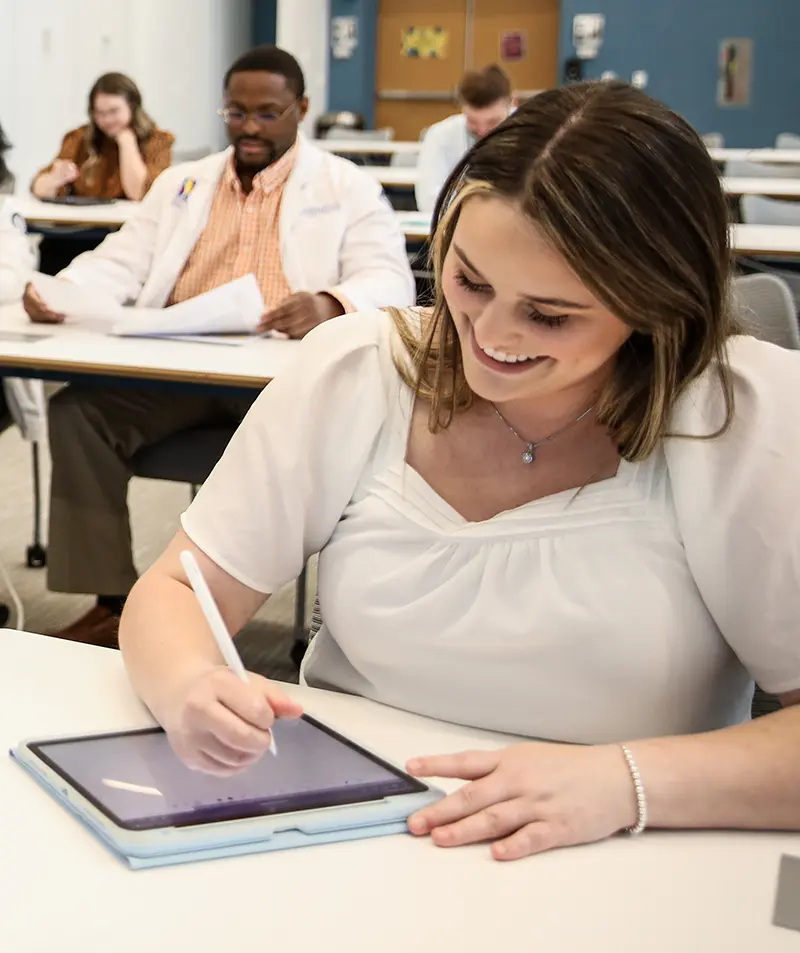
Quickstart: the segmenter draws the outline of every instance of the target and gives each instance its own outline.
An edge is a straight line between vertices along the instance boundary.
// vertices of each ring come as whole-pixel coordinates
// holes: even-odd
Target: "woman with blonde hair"
[[[417,758],[407,766],[414,774],[465,778],[461,790],[409,819],[410,830],[444,847],[489,840],[498,860],[652,827],[800,829],[800,634],[800,534],[793,524],[800,473],[800,355],[739,335],[730,307],[727,209],[717,174],[699,137],[684,120],[638,91],[616,82],[550,90],[530,100],[468,153],[445,186],[435,217],[436,302],[430,312],[360,314],[329,321],[304,339],[295,364],[265,389],[184,518],[175,540],[131,592],[119,636],[130,679],[188,765],[222,775],[246,769],[266,750],[274,718],[297,716],[299,707],[263,677],[242,684],[221,662],[178,558],[182,548],[195,552],[231,632],[238,632],[269,597],[319,551],[319,596],[324,624],[305,658],[301,677],[309,685],[362,695],[421,715],[535,739],[496,750]],[[784,709],[750,722],[753,680],[780,698]]]
[[[171,164],[172,134],[158,128],[143,107],[141,93],[133,80],[121,73],[106,73],[97,80],[89,93],[88,103],[89,123],[67,133],[56,159],[37,174],[32,186],[33,194],[42,199],[70,194],[107,199],[142,199],[155,178]]]

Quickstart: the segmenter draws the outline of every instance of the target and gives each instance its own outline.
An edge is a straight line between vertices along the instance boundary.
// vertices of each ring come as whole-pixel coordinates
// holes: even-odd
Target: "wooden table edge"
[[[195,371],[174,369],[132,366],[122,366],[111,363],[80,362],[25,356],[11,356],[0,353],[0,365],[5,369],[21,368],[34,371],[38,369],[49,372],[63,372],[65,376],[86,375],[197,384],[212,384],[225,387],[240,388],[261,389],[271,381],[271,377],[260,377],[207,372],[199,373]]]

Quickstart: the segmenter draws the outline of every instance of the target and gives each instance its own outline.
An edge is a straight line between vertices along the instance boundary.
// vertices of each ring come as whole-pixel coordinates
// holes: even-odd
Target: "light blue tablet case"
[[[120,859],[133,869],[146,869],[251,854],[396,834],[408,833],[407,819],[410,814],[443,797],[443,792],[430,786],[425,792],[359,805],[350,805],[342,809],[331,808],[291,814],[292,829],[277,829],[287,823],[288,815],[262,818],[258,833],[252,833],[250,839],[229,843],[216,843],[177,850],[168,833],[177,829],[164,829],[164,844],[153,848],[154,853],[133,854],[112,838],[111,833],[63,791],[56,787],[21,754],[21,745],[19,750],[10,750],[11,757],[52,796],[113,852]],[[208,831],[219,830],[221,825],[205,825]],[[91,811],[97,810],[86,802]]]

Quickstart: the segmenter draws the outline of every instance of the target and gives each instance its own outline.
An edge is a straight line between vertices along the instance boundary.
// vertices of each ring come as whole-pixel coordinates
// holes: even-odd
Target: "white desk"
[[[792,199],[800,199],[800,178],[733,177],[723,177],[722,182],[726,193],[731,196],[755,195],[773,198]]]
[[[405,835],[149,871],[130,872],[1,752],[0,757],[0,949],[5,953],[144,953],[215,953],[251,950],[287,953],[452,953],[534,953],[798,953],[800,936],[771,925],[780,854],[800,852],[799,835],[718,833],[647,833],[639,840],[621,836],[601,844],[550,853],[509,864],[491,862],[486,846],[444,850]],[[130,728],[147,724],[146,714],[128,688],[117,652],[3,630],[0,642],[0,749],[6,750],[24,738]],[[413,754],[502,746],[504,737],[431,721],[355,698],[291,686],[287,689],[315,715],[400,764]]]
[[[745,255],[770,255],[778,257],[800,258],[800,226],[783,226],[736,224],[731,227],[731,243],[735,253]],[[408,240],[426,240],[430,235],[430,218],[418,212],[396,212],[397,219]]]
[[[411,211],[405,212],[396,212],[396,218],[407,239],[412,240],[426,240],[429,236],[430,232],[431,216],[423,213]]]
[[[93,375],[243,388],[261,388],[285,366],[296,352],[300,342],[257,338],[241,346],[143,338],[122,338],[70,325],[69,320],[61,325],[32,324],[19,304],[0,307],[0,368],[63,374],[64,379]],[[3,332],[21,332],[38,335],[34,342],[10,340]]]
[[[20,212],[29,224],[70,226],[85,228],[118,228],[129,219],[138,206],[136,202],[121,200],[108,204],[85,206],[63,205],[43,202],[31,196],[24,196],[14,200]]]
[[[708,151],[711,158],[718,162],[735,161],[747,161],[756,163],[787,164],[800,164],[800,149],[785,149],[763,148],[752,149],[730,148],[710,148]]]
[[[384,186],[390,188],[413,189],[416,184],[418,177],[417,169],[413,167],[371,166],[363,166],[362,170]]]
[[[736,253],[743,255],[764,256],[771,256],[783,258],[800,258],[800,226],[759,225],[749,224],[734,224],[732,228],[732,244]]]
[[[382,140],[378,141],[357,139],[350,140],[344,139],[313,139],[314,144],[323,150],[343,155],[371,155],[418,154],[422,144],[418,141],[388,141]]]

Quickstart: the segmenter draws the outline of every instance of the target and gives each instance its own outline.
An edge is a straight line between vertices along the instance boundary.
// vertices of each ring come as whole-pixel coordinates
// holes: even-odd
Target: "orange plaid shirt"
[[[279,212],[284,189],[294,163],[297,149],[296,144],[276,162],[255,176],[251,192],[245,195],[235,171],[233,155],[229,157],[215,195],[207,223],[188,259],[170,297],[170,303],[177,303],[196,296],[252,272],[256,276],[268,310],[275,307],[291,294],[282,268],[279,233]]]

